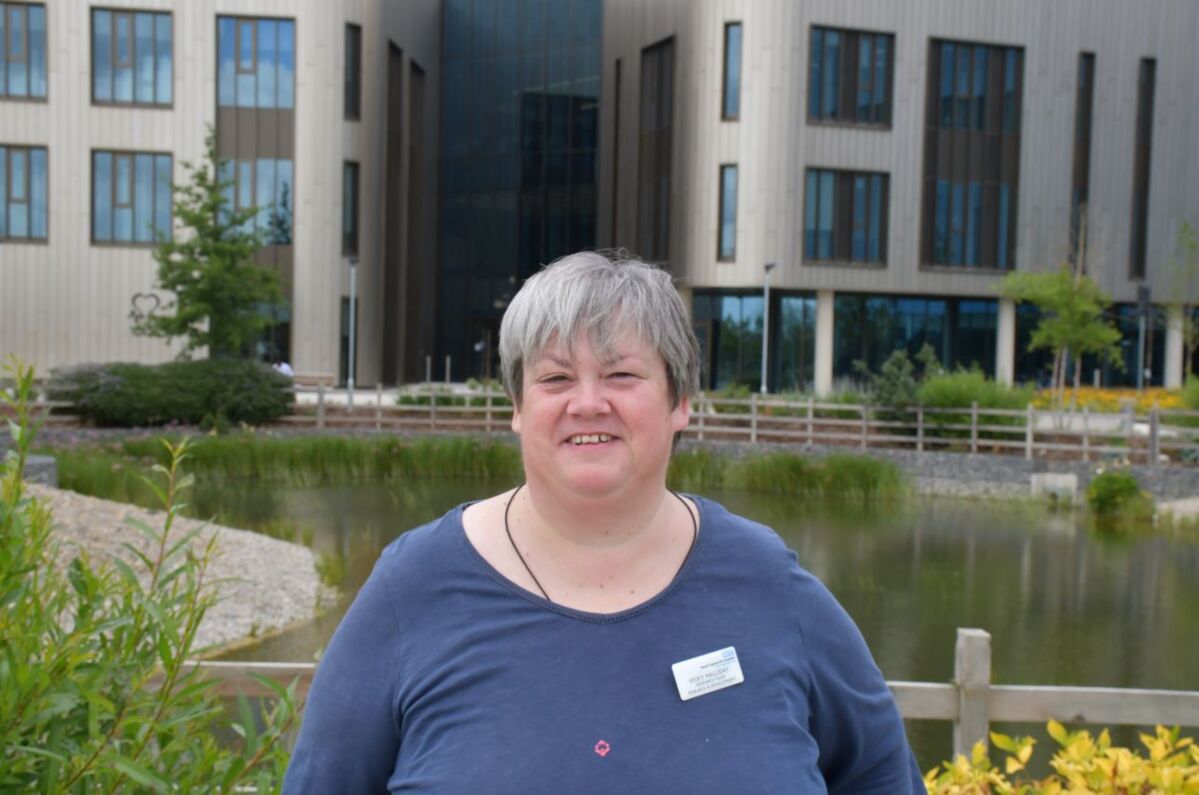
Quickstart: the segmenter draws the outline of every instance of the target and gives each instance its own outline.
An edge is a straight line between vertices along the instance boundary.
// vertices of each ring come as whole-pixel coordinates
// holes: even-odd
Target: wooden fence
[[[991,637],[983,629],[957,629],[954,679],[951,683],[888,682],[902,715],[908,719],[953,721],[954,754],[967,754],[977,741],[987,742],[990,724],[995,721],[1044,723],[1051,718],[1063,723],[1150,726],[1155,725],[1199,727],[1199,691],[1180,691],[1091,687],[1000,685],[991,684]],[[310,663],[241,662],[193,661],[207,675],[219,679],[218,690],[224,694],[244,693],[250,696],[271,696],[271,691],[249,675],[255,674],[287,684],[298,679],[297,694],[300,699],[307,693],[316,665]]]
[[[814,397],[798,401],[756,394],[744,399],[715,398],[701,393],[693,402],[691,422],[684,435],[694,439],[911,450],[983,453],[1089,461],[1113,458],[1140,464],[1199,463],[1199,411],[1153,409],[1137,416],[1129,404],[1120,413],[1042,410],[1029,405],[1022,409],[994,409],[977,406],[943,409],[920,406],[898,409],[817,401]],[[343,392],[335,403],[331,391],[322,385],[314,387],[296,386],[298,399],[292,414],[281,419],[280,425],[321,429],[402,430],[440,432],[503,432],[509,429],[512,408],[504,393],[495,390],[451,391],[437,384],[405,388],[398,399],[378,388],[369,397],[359,392],[352,410],[345,404]],[[49,400],[40,392],[34,409],[51,425],[78,424],[68,405]]]

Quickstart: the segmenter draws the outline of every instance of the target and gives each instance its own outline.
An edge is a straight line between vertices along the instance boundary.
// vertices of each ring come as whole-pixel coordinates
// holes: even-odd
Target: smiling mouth
[[[614,437],[608,434],[598,433],[600,434],[579,434],[568,438],[567,443],[576,446],[598,444],[604,443],[612,441]]]

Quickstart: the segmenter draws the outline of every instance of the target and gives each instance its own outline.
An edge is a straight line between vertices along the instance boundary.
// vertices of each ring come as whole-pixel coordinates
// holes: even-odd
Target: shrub
[[[152,551],[137,551],[136,563],[93,564],[84,554],[62,566],[52,537],[52,516],[44,504],[27,496],[22,479],[24,462],[35,432],[27,420],[32,370],[14,365],[18,397],[4,400],[17,418],[11,428],[15,449],[7,456],[0,485],[0,593],[5,594],[0,627],[0,792],[186,792],[277,791],[287,760],[285,737],[295,720],[294,692],[265,681],[278,697],[257,716],[242,697],[236,721],[229,721],[212,681],[184,663],[193,655],[195,633],[214,596],[205,575],[215,547],[193,548],[194,532],[175,539],[170,533],[180,508],[176,496],[189,485],[178,469],[187,445],[172,447],[169,466],[161,469],[165,484],[152,484],[166,513],[162,531],[139,523]]]
[[[1029,387],[1008,387],[986,377],[981,371],[961,369],[954,372],[933,375],[921,384],[918,391],[919,403],[930,408],[968,408],[976,401],[981,408],[1025,409],[1033,396],[1033,390]]]
[[[1096,517],[1103,520],[1144,518],[1152,512],[1151,498],[1141,489],[1134,475],[1126,470],[1117,469],[1105,471],[1101,470],[1091,481],[1087,489],[1086,497],[1088,506]]]
[[[255,361],[227,359],[208,359],[155,365],[120,363],[72,368],[54,372],[49,388],[51,399],[71,401],[75,412],[91,423],[102,426],[131,427],[159,426],[170,423],[197,424],[221,426],[231,423],[261,424],[275,420],[289,412],[293,402],[290,380],[266,365]]]
[[[1187,378],[1181,394],[1181,402],[1186,409],[1195,410],[1199,410],[1199,378],[1192,375]]]
[[[1140,739],[1149,756],[1142,756],[1139,750],[1113,746],[1106,729],[1095,739],[1088,731],[1068,732],[1060,723],[1050,720],[1047,731],[1060,748],[1050,763],[1054,771],[1044,779],[1021,781],[1007,778],[1024,770],[1031,759],[1036,741],[1032,737],[1013,738],[997,733],[991,733],[991,741],[1007,755],[1003,771],[992,763],[982,742],[976,744],[969,759],[962,756],[929,771],[925,776],[925,785],[929,795],[960,795],[989,793],[1019,795],[1058,795],[1065,792],[1092,793],[1099,795],[1149,795],[1168,792],[1189,795],[1199,792],[1199,749],[1190,738],[1180,738],[1178,728],[1170,730],[1157,726],[1153,735],[1141,734]]]

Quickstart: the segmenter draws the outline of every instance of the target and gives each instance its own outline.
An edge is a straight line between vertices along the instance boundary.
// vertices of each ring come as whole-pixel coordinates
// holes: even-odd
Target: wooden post
[[[1025,459],[1030,461],[1033,457],[1034,433],[1034,410],[1033,406],[1030,402],[1027,406],[1026,415],[1025,452]]]
[[[437,395],[435,389],[430,389],[428,392],[429,404],[429,414],[430,430],[435,430],[436,426],[436,403]]]
[[[758,421],[757,408],[758,392],[751,393],[751,428],[750,439],[751,443],[757,443],[757,434]]]
[[[1089,443],[1089,408],[1084,404],[1082,414],[1082,456],[1084,462],[1089,462],[1090,458]]]
[[[1155,403],[1149,414],[1149,446],[1150,466],[1157,467],[1159,463],[1160,449],[1160,430],[1159,415],[1157,406]]]
[[[485,429],[488,434],[492,431],[492,393],[490,387],[487,388],[485,403]]]
[[[955,672],[954,683],[958,689],[959,715],[954,725],[953,740],[953,755],[969,755],[972,748],[979,740],[987,744],[989,727],[988,708],[988,694],[991,676],[991,635],[979,629],[958,628],[955,652]]]
[[[860,445],[861,449],[867,449],[868,422],[869,414],[868,406],[864,404],[860,404],[861,420]]]
[[[807,406],[807,442],[808,446],[814,445],[814,397],[809,395]]]
[[[382,387],[381,383],[377,383],[376,388],[375,428],[376,432],[382,430]]]
[[[971,453],[978,453],[978,405],[977,401],[972,401],[971,408]]]
[[[325,426],[325,390],[323,382],[318,382],[318,397],[316,418],[318,430],[323,430]]]
[[[924,414],[922,405],[917,405],[917,452],[923,452],[924,446]]]
[[[698,409],[698,440],[703,441],[704,439],[705,425],[705,405],[704,407],[705,398],[702,392],[697,397],[696,405]]]

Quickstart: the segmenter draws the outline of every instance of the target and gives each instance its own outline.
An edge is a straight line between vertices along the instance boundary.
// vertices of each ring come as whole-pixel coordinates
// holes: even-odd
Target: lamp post
[[[352,413],[355,385],[356,337],[356,275],[357,257],[348,257],[349,273],[349,343],[347,377],[347,390],[348,408]]]
[[[771,262],[764,265],[764,303],[762,352],[760,393],[766,394],[768,390],[767,378],[768,364],[769,325],[770,305],[770,273],[776,267],[776,263]]]

